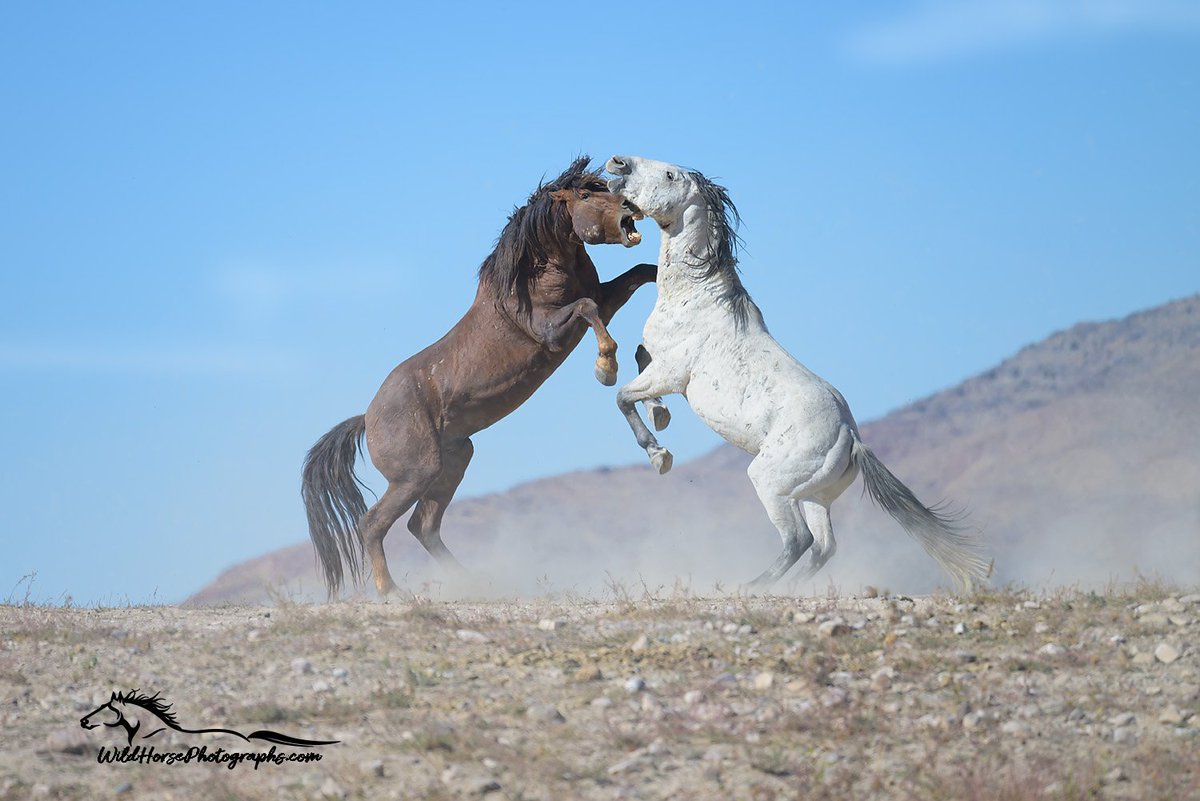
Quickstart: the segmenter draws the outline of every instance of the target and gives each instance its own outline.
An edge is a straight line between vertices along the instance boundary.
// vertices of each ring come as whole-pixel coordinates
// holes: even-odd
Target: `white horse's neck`
[[[662,229],[658,274],[656,280],[660,301],[667,304],[687,303],[694,312],[711,309],[716,313],[733,318],[733,311],[720,300],[728,295],[738,279],[732,271],[719,270],[704,278],[699,275],[718,257],[718,243],[712,239],[713,222],[709,216],[714,213],[702,203],[698,202],[689,206],[673,226]]]
[[[715,248],[710,236],[711,227],[708,209],[702,204],[696,203],[686,208],[680,219],[669,229],[662,229],[659,268],[657,281],[659,292],[673,299],[691,299],[698,294],[708,294],[696,277],[696,272],[716,256]],[[714,286],[713,290],[720,291],[719,287]]]

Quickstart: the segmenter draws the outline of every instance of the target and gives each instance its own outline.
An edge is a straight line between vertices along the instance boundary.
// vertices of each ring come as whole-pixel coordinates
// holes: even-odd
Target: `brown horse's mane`
[[[514,210],[496,241],[495,250],[481,263],[478,279],[489,287],[498,300],[516,297],[518,314],[528,315],[532,307],[530,288],[539,268],[549,260],[554,243],[563,243],[570,232],[570,220],[564,203],[555,200],[550,196],[552,192],[564,189],[586,188],[598,192],[608,192],[599,170],[589,171],[590,156],[583,155],[574,160],[562,174],[548,183],[540,183],[525,205]]]

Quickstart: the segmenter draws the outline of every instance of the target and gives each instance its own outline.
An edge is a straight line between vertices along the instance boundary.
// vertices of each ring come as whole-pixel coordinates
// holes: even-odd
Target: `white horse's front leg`
[[[670,412],[660,397],[653,397],[644,401],[643,406],[654,427],[655,431],[663,431],[668,425],[671,418]],[[635,358],[640,374],[648,368],[652,360],[650,354],[643,345],[639,344],[635,353]]]
[[[672,468],[673,458],[669,451],[661,447],[638,413],[635,403],[658,398],[663,395],[678,392],[677,388],[665,381],[652,364],[637,377],[617,392],[617,404],[629,423],[639,445],[645,449],[651,463],[660,474],[664,474]]]

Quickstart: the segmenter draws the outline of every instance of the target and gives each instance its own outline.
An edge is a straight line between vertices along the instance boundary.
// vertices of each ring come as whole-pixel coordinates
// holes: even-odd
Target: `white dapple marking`
[[[657,279],[657,302],[644,327],[643,338],[650,360],[643,371],[617,393],[617,403],[658,472],[670,470],[672,457],[643,423],[634,404],[669,394],[683,394],[698,417],[726,440],[755,456],[747,473],[770,519],[780,533],[784,550],[751,585],[767,586],[779,579],[811,548],[808,576],[820,569],[837,549],[828,508],[861,472],[871,497],[895,518],[965,590],[991,573],[976,541],[952,517],[924,506],[863,444],[847,403],[838,391],[791,356],[768,332],[760,312],[744,289],[736,269],[736,209],[724,190],[693,170],[638,157],[614,156],[605,167],[616,176],[608,185],[657,222],[663,232]]]

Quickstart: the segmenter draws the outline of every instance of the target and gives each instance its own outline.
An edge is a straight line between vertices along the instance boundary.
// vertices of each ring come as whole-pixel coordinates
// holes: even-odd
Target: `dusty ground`
[[[0,606],[0,798],[243,799],[389,799],[486,797],[490,799],[851,799],[1200,798],[1200,595],[1194,590],[1143,586],[1100,594],[1067,592],[1048,598],[1010,591],[971,598],[648,598],[618,590],[613,601],[435,602],[417,599],[379,603],[190,609],[162,607],[67,609],[25,604]],[[316,749],[320,762],[253,765],[98,763],[98,749],[127,744],[116,729],[82,730],[78,720],[118,690],[161,692],[185,728],[270,729],[301,737],[342,741]],[[184,735],[165,731],[143,742],[161,754],[196,747],[266,753],[229,735]]]

